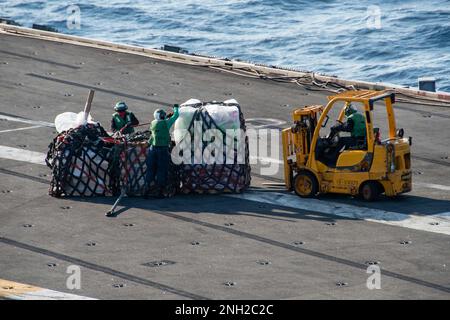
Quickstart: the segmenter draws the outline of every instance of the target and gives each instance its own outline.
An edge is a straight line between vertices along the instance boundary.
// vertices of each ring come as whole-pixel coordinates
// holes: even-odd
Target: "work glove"
[[[166,117],[168,118],[172,117],[174,113],[172,112],[174,111],[172,111],[168,113]],[[174,104],[172,108],[174,109],[178,109],[179,107],[179,105],[178,104]]]
[[[120,130],[121,133],[131,125],[129,123],[127,124],[121,129]]]

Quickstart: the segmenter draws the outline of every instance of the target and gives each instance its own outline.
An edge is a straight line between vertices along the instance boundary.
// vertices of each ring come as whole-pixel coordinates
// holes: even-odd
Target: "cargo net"
[[[63,132],[56,137],[49,146],[46,161],[47,165],[52,169],[52,178],[50,183],[49,194],[56,197],[73,196],[91,197],[96,196],[118,196],[123,189],[128,196],[141,196],[146,193],[150,195],[157,192],[153,182],[147,189],[145,178],[147,170],[146,162],[147,152],[147,141],[150,135],[149,131],[139,132],[126,136],[111,138],[99,124],[89,124]],[[164,194],[172,197],[179,189],[178,167],[171,163],[169,167],[168,182],[165,187]]]
[[[246,130],[245,121],[243,114],[240,107],[237,103],[211,102],[206,103],[200,103],[189,106],[196,108],[189,126],[187,130],[191,136],[191,163],[187,164],[183,163],[179,171],[180,183],[180,191],[185,194],[192,193],[240,193],[249,187],[251,180],[249,158],[248,138],[245,134]],[[195,156],[197,154],[203,155],[205,150],[210,142],[201,140],[203,143],[195,143],[194,135],[198,130],[195,123],[201,121],[201,131],[202,135],[207,129],[218,129],[222,135],[223,147],[223,164],[219,163],[196,163]],[[209,105],[217,105],[224,110],[230,107],[236,107],[239,114],[239,128],[244,135],[239,142],[238,137],[227,138],[225,129],[218,125],[206,108]],[[232,161],[226,161],[231,156],[227,152],[227,146],[232,150]],[[238,153],[242,151],[241,155],[242,159],[238,161]]]
[[[150,135],[149,131],[144,133],[137,133],[137,135],[131,136],[131,141],[127,141],[124,145],[124,149],[120,154],[120,159],[119,163],[120,169],[120,186],[125,189],[128,196],[133,196],[156,195],[158,191],[155,185],[155,181],[152,181],[148,187],[146,180],[147,170],[146,162],[148,151],[147,141]],[[166,197],[170,197],[176,194],[179,190],[180,181],[179,178],[178,166],[175,165],[170,161],[168,169],[168,173],[167,182],[164,188],[163,192]]]
[[[114,144],[108,144],[101,138],[109,136],[106,132],[100,125],[94,124],[87,125],[66,131],[58,135],[49,146],[49,150],[47,154],[46,161],[47,165],[52,169],[52,179],[50,183],[49,194],[56,197],[67,196],[109,196],[117,194],[117,178],[114,174],[113,165]]]

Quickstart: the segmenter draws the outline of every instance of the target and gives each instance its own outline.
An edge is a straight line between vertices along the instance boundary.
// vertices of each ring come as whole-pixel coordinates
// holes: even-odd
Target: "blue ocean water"
[[[180,46],[192,52],[314,71],[349,79],[387,82],[415,87],[419,76],[433,76],[437,78],[437,86],[439,90],[450,92],[450,1],[441,0],[341,1],[326,0],[318,1],[272,0],[150,0],[99,0],[68,2],[55,0],[37,1],[0,0],[0,17],[8,17],[26,26],[36,23],[52,26],[65,33],[130,44],[135,44],[148,47],[160,47],[165,44]],[[68,29],[67,20],[72,18],[67,9],[70,4],[80,8],[80,29]]]

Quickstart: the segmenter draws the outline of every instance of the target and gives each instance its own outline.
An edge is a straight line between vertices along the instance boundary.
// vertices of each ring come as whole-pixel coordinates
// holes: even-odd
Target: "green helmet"
[[[117,102],[114,108],[114,110],[118,112],[120,111],[124,111],[128,109],[128,107],[125,102],[120,101],[118,102]]]
[[[349,103],[346,103],[345,112],[345,116],[347,116],[347,117],[357,112],[357,109],[354,108],[351,103],[347,102]]]
[[[166,112],[162,109],[158,109],[156,110],[155,110],[154,114],[154,118],[157,120],[164,120],[166,116]]]

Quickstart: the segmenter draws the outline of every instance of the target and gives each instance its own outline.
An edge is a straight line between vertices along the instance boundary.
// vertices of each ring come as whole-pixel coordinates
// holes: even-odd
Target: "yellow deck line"
[[[0,299],[17,300],[96,300],[94,299],[83,296],[67,293],[57,291],[38,287],[32,285],[20,283],[8,280],[0,279]]]
[[[0,297],[7,298],[9,297],[7,296],[18,296],[22,295],[26,293],[35,292],[44,289],[30,285],[15,282],[6,280],[0,279]]]

